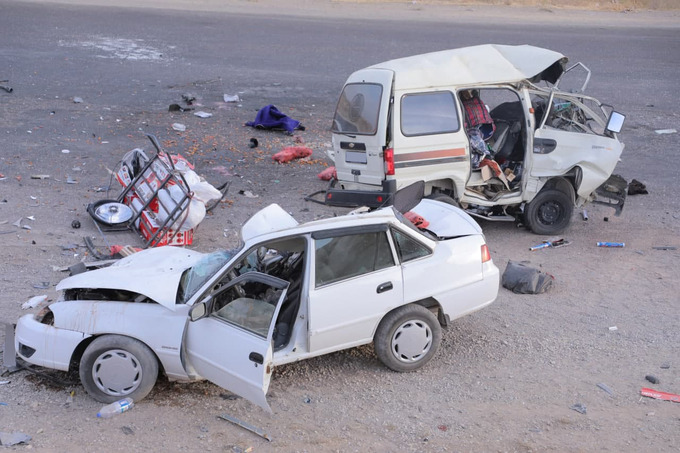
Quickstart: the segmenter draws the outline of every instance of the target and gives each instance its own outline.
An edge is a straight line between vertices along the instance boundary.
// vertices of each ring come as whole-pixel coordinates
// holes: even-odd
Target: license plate
[[[366,164],[367,162],[367,157],[366,152],[358,151],[346,151],[345,156],[345,161],[349,163],[355,163]]]

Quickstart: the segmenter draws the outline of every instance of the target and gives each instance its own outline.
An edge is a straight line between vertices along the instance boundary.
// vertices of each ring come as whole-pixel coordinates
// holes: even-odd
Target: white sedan
[[[456,207],[426,198],[412,210],[430,222],[426,229],[419,229],[392,207],[320,220],[300,225],[278,205],[271,205],[254,215],[241,229],[242,247],[208,254],[168,246],[141,251],[104,268],[75,275],[59,282],[60,299],[36,314],[21,316],[14,331],[17,355],[28,363],[59,370],[78,369],[83,388],[97,401],[110,402],[126,397],[139,401],[152,390],[160,370],[172,380],[208,380],[270,411],[266,398],[273,367],[373,342],[377,356],[390,370],[411,371],[422,367],[435,355],[441,340],[441,332],[452,320],[485,307],[497,298],[500,272],[493,263],[481,229],[473,219]]]

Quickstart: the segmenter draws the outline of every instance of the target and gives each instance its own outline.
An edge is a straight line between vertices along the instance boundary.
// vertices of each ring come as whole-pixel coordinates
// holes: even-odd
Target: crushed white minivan
[[[560,53],[528,45],[516,46],[490,44],[418,55],[384,62],[355,72],[348,79],[339,98],[332,127],[332,150],[329,154],[335,162],[337,174],[325,194],[325,204],[348,207],[385,205],[397,190],[419,180],[425,181],[425,195],[460,206],[472,215],[486,219],[519,221],[538,234],[556,234],[568,226],[574,209],[590,201],[612,206],[619,216],[625,200],[626,181],[613,173],[624,147],[617,137],[625,117],[597,99],[583,94],[590,78],[590,71],[581,62],[567,67],[568,59]]]

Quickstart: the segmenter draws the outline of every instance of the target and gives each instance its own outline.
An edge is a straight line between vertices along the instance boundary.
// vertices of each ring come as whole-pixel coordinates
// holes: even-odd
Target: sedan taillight
[[[481,251],[482,263],[484,263],[490,261],[491,259],[490,253],[487,245],[485,244],[484,243],[481,247]]]

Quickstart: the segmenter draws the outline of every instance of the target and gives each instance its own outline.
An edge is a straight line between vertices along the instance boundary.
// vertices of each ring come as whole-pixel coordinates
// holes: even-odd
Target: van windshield
[[[333,122],[332,132],[356,135],[375,135],[378,125],[378,121],[383,88],[381,84],[353,83],[345,86],[338,102]]]

